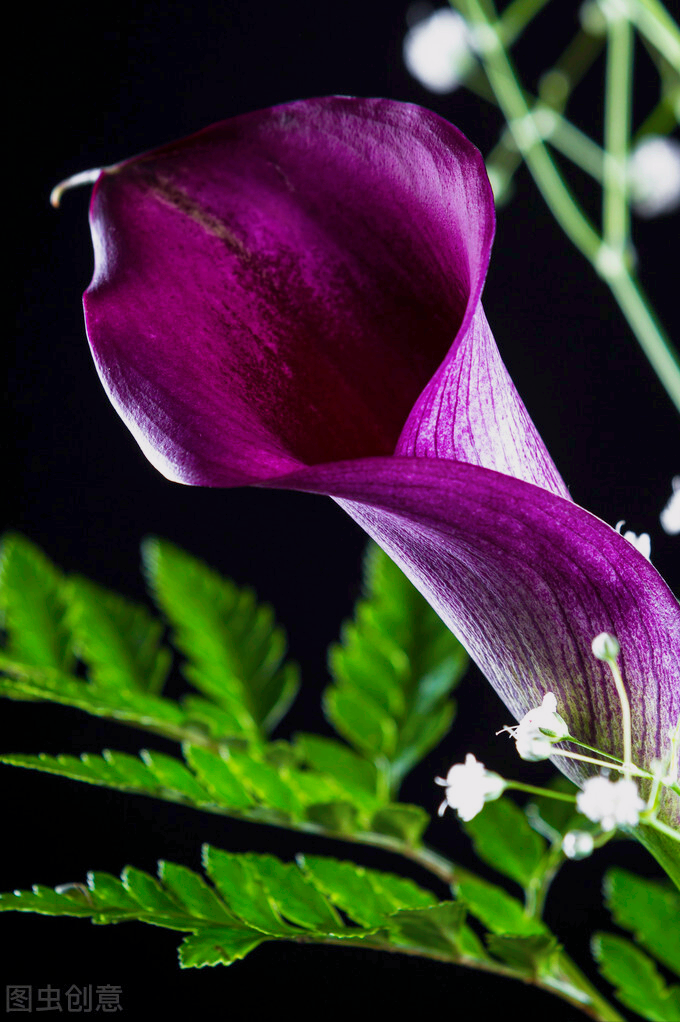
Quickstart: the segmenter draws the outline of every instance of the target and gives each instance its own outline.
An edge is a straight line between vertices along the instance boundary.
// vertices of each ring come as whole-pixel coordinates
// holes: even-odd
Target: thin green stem
[[[512,0],[500,17],[499,26],[502,32],[504,42],[508,47],[518,38],[529,23],[551,0]]]
[[[661,780],[659,776],[654,776],[650,790],[649,796],[647,802],[647,811],[651,814],[656,812],[658,805],[661,788]]]
[[[567,79],[568,87],[571,89],[581,81],[602,51],[605,42],[601,36],[595,36],[580,29],[573,37],[568,45],[555,63],[552,70],[556,71]]]
[[[680,29],[663,5],[659,0],[628,0],[628,10],[629,16],[634,22],[638,30],[676,70],[680,68]]]
[[[628,766],[625,761],[622,765],[615,764],[576,753],[555,749],[551,752],[551,756],[558,756],[596,765],[606,769],[615,769],[623,772],[625,770],[626,772],[640,777],[649,778],[651,774],[642,770],[631,763]]]
[[[625,15],[610,16],[607,21],[607,53],[605,99],[605,123],[604,127],[605,147],[603,202],[603,233],[605,243],[613,250],[624,256],[629,243],[630,223],[627,192],[626,169],[629,145],[631,114],[633,38],[630,22]]]
[[[537,128],[500,35],[494,7],[490,0],[458,0],[458,5],[477,30],[482,59],[486,73],[517,146],[550,210],[570,240],[590,262],[609,287],[658,377],[680,412],[680,358],[649,306],[639,284],[617,250],[603,244],[598,233],[581,210],[551,159]],[[655,0],[630,0],[631,17],[640,29],[674,66],[680,66],[680,35],[674,23]]]
[[[677,110],[680,114],[680,84],[676,84],[663,89],[661,99],[636,130],[633,136],[634,144],[643,139],[646,135],[653,134],[664,136],[674,130],[679,118],[676,114]]]
[[[630,774],[634,769],[632,759],[632,726],[630,704],[621,673],[617,660],[612,657],[606,660],[612,674],[621,706],[624,749],[623,764],[623,770]]]
[[[571,744],[576,745],[589,751],[605,757],[606,757],[614,762],[610,765],[614,768],[616,764],[621,765],[623,761],[620,758],[607,753],[603,752],[595,747],[592,747],[570,735],[568,739],[564,739]]]
[[[666,779],[671,786],[677,782],[679,765],[678,758],[678,753],[680,746],[680,717],[670,733],[670,752],[669,756],[670,762],[669,771]]]
[[[680,411],[680,357],[648,303],[641,286],[631,270],[620,264],[613,272],[609,272],[605,266],[599,266],[599,271],[610,288],[646,356],[677,409]]]
[[[600,183],[604,180],[604,151],[598,144],[548,104],[525,91],[524,96],[537,122],[537,127],[540,133],[556,150]],[[513,138],[510,131],[506,126],[499,142],[487,158],[487,163],[492,166],[500,166],[509,179],[521,162],[522,158],[514,141],[508,142]],[[498,106],[495,96],[489,89],[485,79],[480,75],[466,79],[465,86],[474,94]]]
[[[530,785],[517,781],[508,781],[506,784],[506,790],[516,790],[547,797],[556,800],[574,803],[576,799],[574,795],[558,792],[551,789],[547,789]]]
[[[587,135],[561,115],[555,114],[555,124],[554,129],[548,137],[551,144],[573,163],[578,166],[601,184],[604,179],[604,153],[601,147]]]
[[[545,135],[556,149],[599,182],[603,181],[604,167],[604,153],[601,147],[562,115],[563,104],[569,89],[578,83],[600,53],[602,43],[580,31],[574,38],[557,60],[553,68],[542,77],[542,84],[556,74],[565,84],[565,93],[562,102],[552,100],[540,90],[540,99],[524,89],[525,102],[543,121],[544,126],[551,125]],[[502,14],[498,23],[498,30],[507,49],[521,33],[528,22],[545,4],[548,0],[515,0]],[[489,162],[501,162],[509,180],[522,159],[514,143],[510,149],[502,138],[489,158]],[[498,101],[483,70],[479,66],[465,79],[465,88],[498,107]]]
[[[669,775],[664,777],[634,765],[628,771],[638,777],[653,781],[656,787],[663,786],[678,792],[678,786],[673,776]],[[613,769],[623,771],[625,762],[620,758],[611,755],[569,736],[565,741],[598,754],[612,760],[611,764],[599,760],[599,765]],[[565,751],[556,750],[554,754],[567,756],[569,758],[575,758],[577,754],[570,754]],[[585,761],[597,764],[597,760],[588,759],[584,757]]]
[[[435,951],[430,948],[391,944],[377,937],[367,936],[361,940],[362,948],[428,959],[462,966],[516,980],[549,992],[559,997],[597,1022],[625,1022],[622,1016],[598,992],[565,953],[559,953],[559,978],[551,975],[539,977],[489,958],[479,959],[468,955]],[[334,937],[321,938],[317,935],[300,934],[291,939],[300,944],[316,944],[347,948],[348,940]]]
[[[529,886],[525,892],[525,911],[532,918],[538,919],[542,918],[547,895],[553,880],[566,858],[562,850],[561,835],[558,835],[558,839],[549,850],[539,869],[531,879]]]
[[[643,815],[642,818],[642,822],[666,835],[675,841],[680,843],[680,833],[656,818],[655,817],[647,818]]]
[[[600,238],[571,195],[543,144],[496,26],[487,16],[479,0],[461,0],[469,20],[480,32],[479,41],[484,51],[482,55],[487,74],[517,146],[526,162],[546,202],[563,229],[578,248],[594,262],[600,248]]]
[[[625,1020],[615,1008],[606,1001],[592,985],[573,961],[562,951],[558,958],[559,966],[569,983],[578,990],[586,991],[591,1003],[587,1006],[580,1003],[581,1010],[592,1018],[601,1020],[601,1022],[625,1022]]]

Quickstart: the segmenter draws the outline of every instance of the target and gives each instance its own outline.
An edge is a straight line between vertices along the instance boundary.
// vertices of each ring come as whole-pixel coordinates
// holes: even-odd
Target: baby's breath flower
[[[649,534],[645,533],[637,534],[632,531],[628,530],[622,533],[621,530],[625,524],[625,520],[620,520],[615,527],[616,531],[620,534],[636,548],[641,553],[649,560],[651,553],[651,540]]]
[[[517,726],[505,726],[502,730],[507,732],[515,739],[518,753],[523,760],[536,761],[546,759],[551,755],[553,743],[569,738],[569,730],[563,718],[556,712],[557,702],[554,693],[546,693],[540,707],[533,708],[526,713]]]
[[[601,775],[586,780],[576,800],[578,811],[595,822],[599,822],[604,831],[612,831],[618,826],[628,825],[635,826],[638,822],[640,813],[645,807],[644,801],[640,798],[636,782],[630,778],[623,778],[614,783]]]
[[[437,813],[441,816],[449,806],[454,809],[462,820],[469,821],[481,811],[485,802],[497,799],[506,787],[506,782],[497,774],[486,770],[483,764],[477,761],[473,754],[466,754],[465,764],[456,764],[450,768],[445,779],[437,777],[435,782],[446,787],[446,796]]]

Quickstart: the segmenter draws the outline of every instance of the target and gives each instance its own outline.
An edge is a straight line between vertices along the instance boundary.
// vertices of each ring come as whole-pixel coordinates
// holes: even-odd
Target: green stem
[[[536,124],[536,128],[541,138],[549,141],[554,148],[600,183],[604,182],[605,170],[605,154],[601,147],[549,105],[524,92],[525,99]],[[513,139],[513,148],[517,147]],[[509,128],[505,130],[512,135]]]
[[[561,952],[558,958],[559,968],[573,987],[586,993],[591,1003],[587,1006],[580,1003],[579,1007],[592,1018],[607,1022],[625,1022],[624,1017],[602,997],[576,965],[565,952]]]
[[[609,769],[614,769],[642,777],[649,778],[650,776],[646,771],[642,771],[631,763],[624,762],[622,765],[615,764],[579,754],[562,750],[554,749],[551,755],[577,760]]]
[[[605,100],[605,123],[604,127],[605,147],[603,202],[603,233],[605,243],[624,257],[628,246],[630,229],[626,176],[626,168],[629,146],[631,113],[632,71],[632,46],[633,36],[630,23],[625,15],[607,18],[607,54]]]
[[[677,123],[676,110],[680,111],[680,84],[669,87],[663,87],[661,99],[636,130],[632,139],[636,144],[648,134],[666,135],[673,131]]]
[[[378,937],[367,936],[361,940],[361,947],[386,952],[450,963],[515,980],[537,987],[559,997],[597,1022],[625,1022],[622,1016],[595,989],[566,954],[560,952],[559,961],[560,978],[552,976],[538,977],[489,958],[479,959],[462,954],[439,952],[427,947],[405,946],[386,942]],[[328,937],[322,940],[316,935],[301,934],[291,939],[300,944],[321,944],[336,947],[349,947],[346,939]]]
[[[479,0],[461,0],[469,20],[485,34],[479,38],[486,39],[486,49],[482,55],[486,72],[515,141],[551,211],[575,245],[594,262],[600,249],[600,237],[576,204],[542,142],[508,56],[496,28],[487,16]]]
[[[618,251],[603,245],[600,237],[574,199],[554,164],[537,130],[516,75],[496,26],[494,5],[488,0],[459,0],[459,4],[470,22],[483,32],[479,39],[485,40],[485,52],[481,55],[488,78],[517,145],[548,207],[570,240],[590,262],[609,287],[642,348],[672,401],[680,412],[680,359],[647,303],[639,284],[625,264]],[[636,0],[634,19],[640,30],[642,21],[653,35],[662,20],[656,0]],[[680,36],[674,50],[677,29],[676,25],[666,46],[680,63]],[[486,7],[492,13],[487,16]]]
[[[629,16],[634,22],[639,31],[676,70],[680,68],[680,29],[663,5],[659,0],[629,0],[628,7]]]
[[[665,824],[661,821],[655,818],[646,818],[643,816],[642,822],[664,834],[673,840],[680,843],[680,833],[676,830]]]
[[[573,163],[578,166],[600,183],[604,181],[604,154],[602,148],[588,136],[561,115],[555,114],[555,127],[549,138],[550,143]]]
[[[546,897],[555,876],[565,860],[565,856],[562,850],[561,840],[557,840],[550,848],[539,869],[532,877],[528,887],[525,891],[525,911],[531,918],[542,919]]]
[[[632,728],[630,704],[617,660],[613,657],[606,660],[612,674],[621,706],[624,749],[623,764],[623,770],[629,773],[633,772],[632,753]]]
[[[504,42],[508,47],[518,38],[529,23],[551,0],[513,0],[502,13],[499,24],[502,33]]]
[[[574,38],[557,60],[553,68],[542,77],[541,83],[556,75],[565,82],[565,94],[561,102],[552,100],[539,88],[540,99],[524,89],[524,96],[528,107],[546,119],[549,114],[552,123],[549,138],[552,146],[599,182],[603,181],[604,167],[604,153],[601,147],[561,114],[567,92],[579,82],[601,51],[601,43],[581,31]],[[505,46],[509,48],[531,19],[545,4],[546,0],[515,0],[503,13],[498,24],[499,33]],[[465,88],[498,107],[498,101],[482,68],[478,67],[465,79]],[[502,138],[488,160],[501,162],[509,181],[521,160],[516,147],[509,148]]]
[[[618,765],[622,765],[622,761],[620,757],[617,757],[610,754],[606,753],[579,740],[570,735],[568,739],[569,743],[585,749],[598,755],[603,756],[613,761],[611,765],[613,769]],[[650,778],[653,775],[649,774]]]
[[[606,268],[600,267],[599,271],[610,288],[646,356],[676,407],[680,412],[680,358],[648,303],[639,282],[631,271],[622,265],[614,273],[609,273]]]
[[[508,781],[506,784],[506,790],[515,790],[522,791],[562,801],[575,803],[575,796],[568,794],[555,791],[551,789],[547,789],[526,784],[522,782],[514,781]]]

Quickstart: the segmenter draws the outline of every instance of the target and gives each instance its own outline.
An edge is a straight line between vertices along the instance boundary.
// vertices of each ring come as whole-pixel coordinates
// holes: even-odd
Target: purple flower
[[[619,702],[605,665],[591,655],[592,638],[605,631],[617,636],[633,715],[634,758],[643,766],[668,751],[668,731],[680,714],[680,607],[654,567],[618,532],[572,502],[502,363],[480,302],[494,231],[492,195],[480,155],[458,130],[425,109],[383,100],[330,98],[294,103],[236,118],[102,172],[94,191],[90,214],[97,266],[85,299],[87,328],[98,371],[111,400],[153,464],[171,480],[206,486],[256,485],[330,494],[395,559],[462,641],[518,721],[549,691],[555,693],[572,734],[617,755],[622,749]],[[680,800],[668,798],[664,818],[680,822]],[[559,764],[577,780],[586,775],[580,766]]]

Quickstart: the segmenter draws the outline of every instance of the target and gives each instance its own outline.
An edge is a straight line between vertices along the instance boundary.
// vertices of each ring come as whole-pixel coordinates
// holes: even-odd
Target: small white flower
[[[403,48],[404,61],[409,72],[424,86],[432,92],[443,94],[456,89],[473,65],[475,59],[472,50],[470,33],[466,23],[460,14],[448,8],[441,8],[412,26],[405,37]]]
[[[680,534],[680,476],[676,476],[672,481],[672,495],[660,515],[660,522],[662,527],[667,534],[672,535]]]
[[[676,139],[661,136],[649,135],[642,139],[631,154],[628,165],[630,193],[634,210],[642,217],[649,218],[671,212],[680,206],[680,144]]]
[[[620,520],[615,527],[616,532],[623,535],[623,538],[630,542],[633,546],[649,560],[651,553],[651,542],[650,537],[647,533],[637,534],[629,530],[621,534],[621,529],[625,524],[625,520]]]
[[[505,789],[506,783],[499,775],[486,770],[483,764],[477,761],[473,754],[466,754],[465,764],[456,764],[450,768],[445,779],[437,777],[435,782],[446,787],[446,796],[437,813],[442,816],[448,806],[456,810],[462,820],[469,821],[481,811],[485,802],[497,799]]]
[[[523,760],[536,761],[546,759],[552,754],[552,745],[569,737],[569,730],[567,724],[557,712],[557,701],[554,693],[547,693],[543,698],[541,706],[529,710],[517,726],[505,726],[501,731],[506,731],[515,739],[518,753]]]
[[[590,855],[594,848],[594,840],[591,834],[585,831],[569,831],[564,837],[562,843],[562,849],[567,857],[575,860],[584,858]]]
[[[632,778],[623,778],[614,783],[601,775],[585,781],[583,789],[577,796],[577,810],[594,822],[599,822],[604,831],[610,831],[621,825],[635,826],[638,822],[639,814],[646,806],[639,795],[637,785]]]

